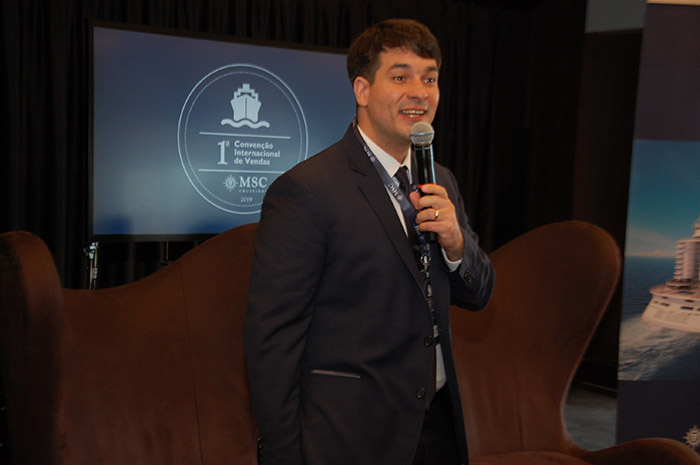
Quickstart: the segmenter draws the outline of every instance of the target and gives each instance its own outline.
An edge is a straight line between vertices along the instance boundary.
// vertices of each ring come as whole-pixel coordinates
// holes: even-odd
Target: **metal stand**
[[[84,252],[90,261],[89,276],[89,280],[88,289],[96,289],[96,284],[98,273],[98,256],[99,242],[92,242],[89,247],[84,249]]]
[[[162,258],[160,263],[161,267],[164,267],[172,263],[169,256],[169,242],[165,241],[167,242],[162,243],[161,246],[161,252]]]

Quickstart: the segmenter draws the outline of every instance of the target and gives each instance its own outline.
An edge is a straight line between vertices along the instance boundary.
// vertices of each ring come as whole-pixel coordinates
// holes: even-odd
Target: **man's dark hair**
[[[348,51],[347,58],[347,71],[352,84],[359,75],[365,78],[372,83],[379,65],[379,54],[387,49],[398,48],[403,48],[411,51],[423,58],[431,58],[435,60],[439,70],[441,63],[441,52],[436,38],[426,26],[417,21],[409,19],[389,19],[376,24],[368,28],[353,41]]]

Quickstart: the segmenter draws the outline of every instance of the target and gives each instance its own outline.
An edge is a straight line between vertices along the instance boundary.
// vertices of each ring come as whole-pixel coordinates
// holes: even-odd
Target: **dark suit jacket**
[[[425,393],[433,373],[432,323],[424,295],[423,278],[388,193],[350,128],[341,141],[283,174],[270,186],[264,201],[256,238],[245,334],[246,356],[253,411],[260,431],[264,464],[347,465],[412,464],[427,407]],[[431,275],[447,378],[454,409],[455,425],[465,463],[468,457],[451,348],[448,322],[450,302],[473,311],[486,305],[493,287],[494,273],[486,254],[480,250],[467,219],[454,177],[446,168],[436,165],[436,181],[446,188],[459,213],[466,241],[463,261],[458,270],[449,274],[439,247],[433,246]]]

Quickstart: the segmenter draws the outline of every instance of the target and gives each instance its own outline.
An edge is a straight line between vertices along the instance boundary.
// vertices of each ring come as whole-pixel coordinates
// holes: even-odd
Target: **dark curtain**
[[[6,120],[0,134],[4,145],[0,183],[0,232],[17,229],[28,230],[40,236],[50,247],[66,287],[86,287],[88,280],[88,261],[83,250],[90,244],[87,229],[89,92],[89,56],[88,21],[94,19],[240,37],[346,48],[354,37],[369,24],[390,17],[411,17],[422,21],[434,31],[443,48],[444,62],[441,72],[441,102],[436,121],[436,159],[452,169],[460,182],[468,214],[487,252],[528,230],[545,223],[571,218],[579,64],[585,17],[585,0],[418,1],[412,0],[56,0],[5,0],[0,8],[3,46],[0,58],[3,85],[0,104]],[[98,286],[105,287],[136,279],[149,273],[195,244],[111,243],[100,246]]]

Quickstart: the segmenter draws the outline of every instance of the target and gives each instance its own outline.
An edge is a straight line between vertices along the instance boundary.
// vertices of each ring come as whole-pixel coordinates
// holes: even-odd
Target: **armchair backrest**
[[[44,412],[54,430],[45,436],[28,438],[34,447],[48,447],[51,461],[22,461],[18,463],[105,464],[141,463],[160,464],[256,464],[257,433],[250,409],[242,343],[243,326],[252,256],[252,241],[255,225],[247,225],[220,234],[198,246],[173,263],[153,274],[131,284],[100,290],[62,290],[57,304],[45,312],[54,323],[57,345],[36,348],[46,356],[60,354],[47,388],[29,385],[24,388],[54,392],[58,386],[58,398],[52,412]],[[27,295],[32,296],[45,282],[25,282]],[[3,353],[9,344],[9,353],[28,341],[4,342],[8,329],[3,335]],[[11,453],[16,456],[15,438],[25,436],[23,432],[11,431]],[[19,421],[15,411],[7,413],[10,423]],[[7,397],[17,395],[7,390]]]
[[[504,245],[490,255],[496,271],[496,284],[491,302],[482,312],[469,312],[453,307],[451,314],[453,342],[470,452],[474,456],[533,450],[570,451],[576,447],[567,433],[563,418],[563,408],[573,376],[618,283],[621,267],[621,256],[618,246],[607,232],[589,223],[570,221],[547,225],[529,232]]]
[[[47,247],[38,237],[26,232],[11,232],[0,235],[0,371],[6,405],[8,445],[13,462],[21,464],[59,464],[61,441],[58,426],[62,369],[63,304],[61,283],[52,257]]]

